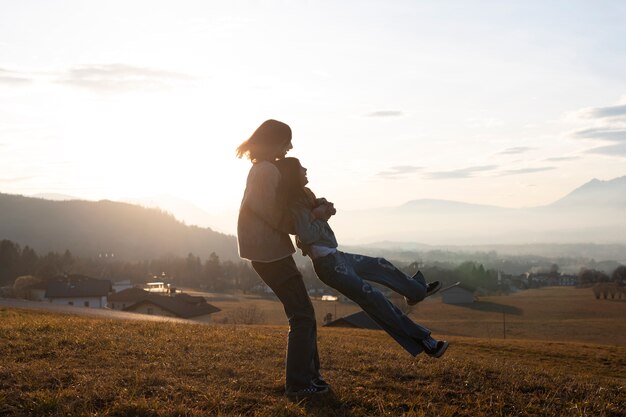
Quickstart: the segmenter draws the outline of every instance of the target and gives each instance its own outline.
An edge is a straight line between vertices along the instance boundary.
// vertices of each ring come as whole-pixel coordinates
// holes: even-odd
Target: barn
[[[440,292],[443,304],[469,304],[474,303],[475,299],[474,293],[475,289],[470,287],[466,285],[461,284],[447,289],[445,289]]]

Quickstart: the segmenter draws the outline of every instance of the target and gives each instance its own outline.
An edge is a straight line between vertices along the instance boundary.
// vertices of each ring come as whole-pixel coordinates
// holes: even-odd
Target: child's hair
[[[237,147],[236,154],[239,159],[245,156],[254,163],[258,161],[274,161],[277,150],[289,143],[292,138],[292,132],[290,127],[286,124],[276,120],[270,119],[262,123],[249,138]]]
[[[274,161],[275,166],[277,167],[281,175],[277,193],[279,206],[287,207],[298,201],[304,202],[311,207],[315,204],[315,196],[311,191],[300,183],[300,170],[302,167],[300,162],[297,158],[291,157],[287,157],[282,159]]]

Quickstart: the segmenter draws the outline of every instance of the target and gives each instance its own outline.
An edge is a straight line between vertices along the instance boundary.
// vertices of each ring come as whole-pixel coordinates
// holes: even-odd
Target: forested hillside
[[[97,256],[101,253],[114,254],[117,259],[126,260],[140,260],[157,258],[164,255],[185,256],[189,253],[193,253],[206,260],[213,251],[223,260],[236,260],[238,257],[235,237],[216,232],[210,229],[186,225],[178,221],[171,215],[156,209],[149,209],[125,203],[114,202],[105,200],[96,202],[76,200],[68,201],[54,201],[0,193],[0,239],[8,239],[23,246],[27,245],[41,253],[52,251],[62,252],[66,249],[79,256]]]

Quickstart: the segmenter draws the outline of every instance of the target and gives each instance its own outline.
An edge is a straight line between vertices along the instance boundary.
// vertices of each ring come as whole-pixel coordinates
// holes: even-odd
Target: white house
[[[48,283],[45,295],[45,297],[50,303],[93,308],[105,308],[107,305],[107,298],[111,290],[111,282],[107,280],[100,280],[83,276],[76,275],[57,279]]]
[[[171,293],[167,295],[147,291],[137,288],[131,288],[109,296],[109,308],[116,310],[120,310],[144,314],[189,319],[197,321],[210,322],[212,314],[221,310],[205,301],[204,297],[194,296],[183,293]]]

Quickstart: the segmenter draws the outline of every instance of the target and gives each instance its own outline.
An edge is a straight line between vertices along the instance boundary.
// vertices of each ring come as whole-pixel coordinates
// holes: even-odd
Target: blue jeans
[[[376,258],[338,251],[335,253],[313,260],[314,269],[321,281],[340,292],[358,304],[374,321],[411,354],[415,356],[424,350],[421,341],[431,336],[429,330],[415,323],[385,297],[383,293],[369,284],[366,280],[381,284],[404,296],[412,299],[421,300],[425,297],[427,284],[413,279],[409,277],[384,258]]]

